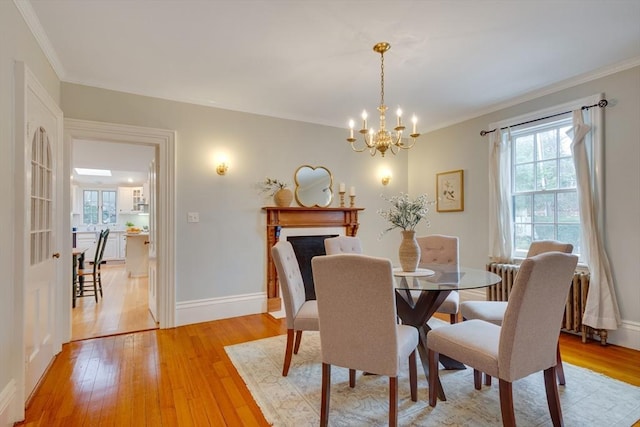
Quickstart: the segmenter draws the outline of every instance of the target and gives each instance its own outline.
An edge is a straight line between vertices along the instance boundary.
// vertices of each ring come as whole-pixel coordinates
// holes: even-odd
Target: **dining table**
[[[397,313],[403,324],[414,326],[418,329],[419,335],[418,350],[427,381],[429,373],[427,354],[427,345],[428,333],[431,329],[428,322],[443,302],[452,291],[468,290],[488,287],[501,282],[501,277],[486,270],[448,264],[426,264],[412,272],[406,272],[399,268],[394,268]],[[465,365],[444,355],[440,355],[440,363],[447,369],[466,369]],[[438,380],[438,397],[442,400],[446,400],[442,386]]]

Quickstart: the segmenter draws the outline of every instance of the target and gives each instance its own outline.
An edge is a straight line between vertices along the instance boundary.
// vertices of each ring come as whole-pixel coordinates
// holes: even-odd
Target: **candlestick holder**
[[[355,197],[357,196],[353,195],[348,196],[350,197],[350,207],[354,207],[355,205]]]
[[[344,207],[345,205],[345,191],[341,191],[339,192],[340,200],[340,207]]]

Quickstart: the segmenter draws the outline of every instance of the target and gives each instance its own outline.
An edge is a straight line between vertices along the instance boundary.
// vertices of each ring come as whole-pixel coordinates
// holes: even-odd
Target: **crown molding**
[[[66,73],[51,42],[43,28],[29,0],[12,0],[21,14],[25,22],[31,31],[40,47],[50,63],[59,80],[64,80],[65,75]]]

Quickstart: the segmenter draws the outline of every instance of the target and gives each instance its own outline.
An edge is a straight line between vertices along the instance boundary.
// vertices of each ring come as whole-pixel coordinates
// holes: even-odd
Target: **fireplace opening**
[[[306,300],[316,300],[311,264],[311,259],[316,256],[326,255],[324,244],[324,239],[339,236],[336,234],[332,235],[300,236],[291,236],[287,237],[293,248],[300,268],[305,288],[305,294]]]

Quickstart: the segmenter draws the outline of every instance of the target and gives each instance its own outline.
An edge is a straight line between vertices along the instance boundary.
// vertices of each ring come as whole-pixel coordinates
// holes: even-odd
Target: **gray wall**
[[[479,131],[492,123],[602,92],[611,103],[605,110],[604,221],[605,244],[611,263],[623,325],[619,331],[611,334],[611,341],[631,339],[636,348],[640,348],[640,292],[638,267],[640,255],[640,66],[626,70],[445,128],[427,134],[427,143],[412,149],[409,159],[409,189],[411,193],[426,191],[433,195],[435,188],[435,173],[463,168],[465,175],[465,211],[457,213],[435,213],[432,217],[432,231],[459,235],[461,245],[460,254],[462,263],[482,267],[487,260],[488,246],[488,138],[479,136]],[[634,330],[636,337],[630,337]]]
[[[347,130],[145,97],[72,84],[62,83],[62,106],[66,118],[90,120],[169,129],[177,131],[176,154],[176,301],[181,302],[260,292],[265,292],[266,258],[266,215],[260,207],[274,204],[258,194],[255,185],[267,176],[293,183],[293,173],[301,165],[325,166],[333,173],[335,191],[341,181],[357,188],[356,206],[366,208],[361,215],[359,235],[368,254],[396,258],[400,233],[391,233],[379,241],[378,234],[386,225],[375,211],[387,204],[380,197],[380,193],[395,194],[407,189],[407,153],[381,158],[353,152],[346,141]],[[226,176],[218,176],[215,171],[215,156],[221,151],[228,154],[231,166]],[[392,170],[394,178],[386,188],[382,186],[378,174],[383,165]],[[200,212],[200,223],[187,223],[187,212]],[[332,206],[339,205],[337,196]]]
[[[21,352],[16,350],[16,331],[22,330],[22,325],[15,321],[14,299],[15,293],[22,291],[22,284],[15,283],[13,246],[15,213],[14,204],[14,140],[23,131],[15,129],[14,74],[14,65],[16,61],[24,62],[56,102],[60,99],[60,82],[13,2],[9,1],[0,1],[0,154],[0,192],[4,201],[0,206],[0,335],[0,393],[6,390],[16,371],[24,367],[24,361],[19,360]]]

